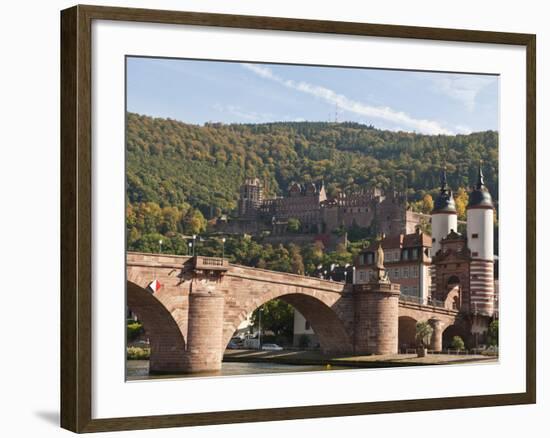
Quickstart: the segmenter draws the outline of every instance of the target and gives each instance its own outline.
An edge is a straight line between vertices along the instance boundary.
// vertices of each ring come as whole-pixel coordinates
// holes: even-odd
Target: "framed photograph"
[[[61,220],[61,424],[76,433],[536,403],[535,265],[536,196],[535,175],[535,35],[481,31],[88,6],[76,6],[61,12]]]

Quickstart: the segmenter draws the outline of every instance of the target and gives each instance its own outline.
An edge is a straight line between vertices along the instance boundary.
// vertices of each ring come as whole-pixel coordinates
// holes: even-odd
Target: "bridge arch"
[[[135,314],[143,325],[149,339],[151,351],[150,355],[149,368],[150,373],[175,373],[185,370],[184,358],[185,352],[185,342],[181,331],[172,315],[164,305],[152,293],[136,284],[131,281],[127,281],[127,306]]]
[[[470,343],[470,335],[467,329],[464,324],[459,321],[458,320],[455,324],[450,324],[443,330],[442,337],[443,348],[448,349],[446,348],[451,348],[452,341],[455,336],[459,336],[463,340],[466,345]]]
[[[403,315],[398,318],[398,347],[401,351],[416,347],[416,325],[418,321],[414,318],[407,315]]]
[[[256,294],[254,298],[239,308],[237,313],[232,308],[226,309],[226,316],[224,324],[223,349],[227,345],[236,329],[247,317],[250,313],[269,301],[279,299],[289,304],[301,313],[311,325],[319,340],[321,351],[326,354],[339,354],[348,353],[353,350],[352,339],[335,305],[339,296],[335,295],[327,299],[327,295],[310,290],[286,288],[279,290],[275,287],[268,291],[262,291]]]

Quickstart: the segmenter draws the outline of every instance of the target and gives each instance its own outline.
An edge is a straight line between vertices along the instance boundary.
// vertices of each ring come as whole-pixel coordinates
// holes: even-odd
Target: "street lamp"
[[[258,349],[261,350],[261,322],[262,312],[263,304],[259,309],[259,329],[258,336],[259,344]]]
[[[355,284],[355,274],[356,268],[354,265],[352,268],[352,284]]]
[[[222,239],[222,260],[224,257],[224,248],[226,240],[226,239],[224,236]]]
[[[192,242],[189,242],[188,245],[188,250],[187,254],[190,255],[192,246]]]
[[[196,236],[197,238],[196,234],[193,234],[192,238],[193,238],[192,255],[195,256],[195,252]]]
[[[162,248],[163,240],[161,239],[158,241],[159,245],[159,253],[162,253]]]

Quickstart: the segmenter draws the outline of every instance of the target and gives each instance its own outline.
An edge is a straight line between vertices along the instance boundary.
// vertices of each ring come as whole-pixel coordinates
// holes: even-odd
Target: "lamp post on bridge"
[[[258,341],[259,339],[258,349],[261,350],[261,321],[263,305],[259,307],[259,316]]]
[[[162,253],[162,248],[163,240],[161,239],[158,241],[159,245],[159,253]]]
[[[226,239],[224,236],[222,239],[222,260],[224,257],[224,248],[226,240]]]
[[[195,252],[196,238],[197,238],[196,234],[193,234],[192,239],[193,237],[192,248],[192,256],[195,256]]]

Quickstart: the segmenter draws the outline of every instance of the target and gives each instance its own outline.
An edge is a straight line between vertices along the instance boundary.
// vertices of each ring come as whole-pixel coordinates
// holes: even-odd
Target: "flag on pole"
[[[162,286],[162,285],[159,281],[155,279],[146,287],[153,293],[157,292]]]

